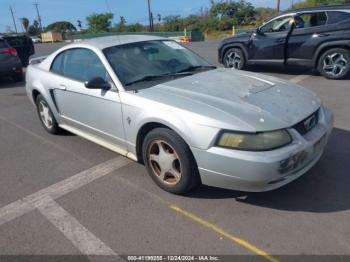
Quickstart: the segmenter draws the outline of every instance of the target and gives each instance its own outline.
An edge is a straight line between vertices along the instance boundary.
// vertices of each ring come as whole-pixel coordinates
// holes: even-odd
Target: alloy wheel
[[[229,53],[226,58],[226,63],[227,67],[236,69],[240,69],[242,61],[241,57],[239,53],[235,51],[233,51]]]
[[[333,53],[326,56],[323,61],[323,69],[325,73],[334,77],[336,77],[342,74],[346,69],[348,65],[348,62],[343,55],[344,54],[338,53]]]
[[[45,101],[41,100],[38,105],[38,109],[40,116],[41,119],[46,128],[51,129],[53,126],[53,121],[52,114],[48,106]]]
[[[147,153],[147,158],[153,174],[158,178],[161,183],[172,186],[178,184],[181,179],[182,174],[181,171],[181,163],[179,158],[174,148],[166,142],[162,140],[155,140],[150,143]]]

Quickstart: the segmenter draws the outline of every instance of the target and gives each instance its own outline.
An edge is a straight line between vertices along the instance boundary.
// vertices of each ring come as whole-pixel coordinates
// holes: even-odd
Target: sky
[[[148,23],[148,17],[147,0],[0,0],[0,32],[4,32],[9,28],[14,31],[14,27],[10,11],[10,5],[12,6],[18,31],[24,31],[18,18],[27,17],[31,24],[37,17],[34,2],[39,3],[39,10],[42,20],[43,27],[53,22],[65,20],[77,25],[77,20],[83,21],[83,27],[86,26],[86,18],[90,13],[111,12],[114,14],[114,18],[113,23],[117,23],[120,16],[124,16],[129,24],[137,22],[144,24]],[[209,7],[209,0],[151,0],[152,11],[155,17],[159,12],[162,16],[173,15],[179,15],[186,16],[199,11],[201,7]],[[260,6],[275,7],[276,0],[250,0],[250,2],[256,6]],[[293,0],[281,0],[281,5],[282,9],[289,7]]]

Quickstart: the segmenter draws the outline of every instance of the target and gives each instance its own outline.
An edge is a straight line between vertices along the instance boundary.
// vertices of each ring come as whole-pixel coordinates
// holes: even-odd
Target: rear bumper
[[[0,66],[0,77],[7,76],[13,76],[21,74],[23,74],[21,62],[20,62],[18,58],[17,60],[6,61],[1,63]]]
[[[333,116],[331,112],[323,108],[320,111],[320,117],[318,125],[305,135],[301,136],[295,129],[288,129],[293,138],[293,143],[282,148],[270,151],[262,152],[250,152],[214,147],[207,150],[192,148],[193,153],[196,159],[198,165],[202,183],[206,185],[224,188],[244,191],[259,192],[272,190],[280,187],[296,179],[305,173],[317,163],[323,152],[326,145],[333,126]]]

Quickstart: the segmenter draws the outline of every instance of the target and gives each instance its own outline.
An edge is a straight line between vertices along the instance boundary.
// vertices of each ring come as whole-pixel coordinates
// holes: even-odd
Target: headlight
[[[217,141],[217,146],[223,147],[241,150],[254,151],[266,151],[278,148],[286,145],[292,142],[292,139],[289,133],[285,130],[277,130],[277,131],[254,133],[243,133],[226,131],[222,132]]]

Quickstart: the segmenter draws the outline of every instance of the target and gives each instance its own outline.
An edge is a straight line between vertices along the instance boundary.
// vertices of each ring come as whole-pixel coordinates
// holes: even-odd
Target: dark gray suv
[[[256,29],[246,33],[237,35],[222,41],[218,49],[219,55],[219,61],[226,67],[233,67],[237,69],[241,69],[248,65],[260,64],[269,65],[287,66],[289,65],[315,68],[324,76],[330,79],[341,79],[346,77],[350,72],[350,6],[323,6],[312,8],[293,10],[280,14],[268,20]]]
[[[12,77],[14,81],[18,82],[23,80],[23,78],[22,65],[17,53],[16,49],[10,47],[6,41],[0,37],[0,77],[7,76]]]

